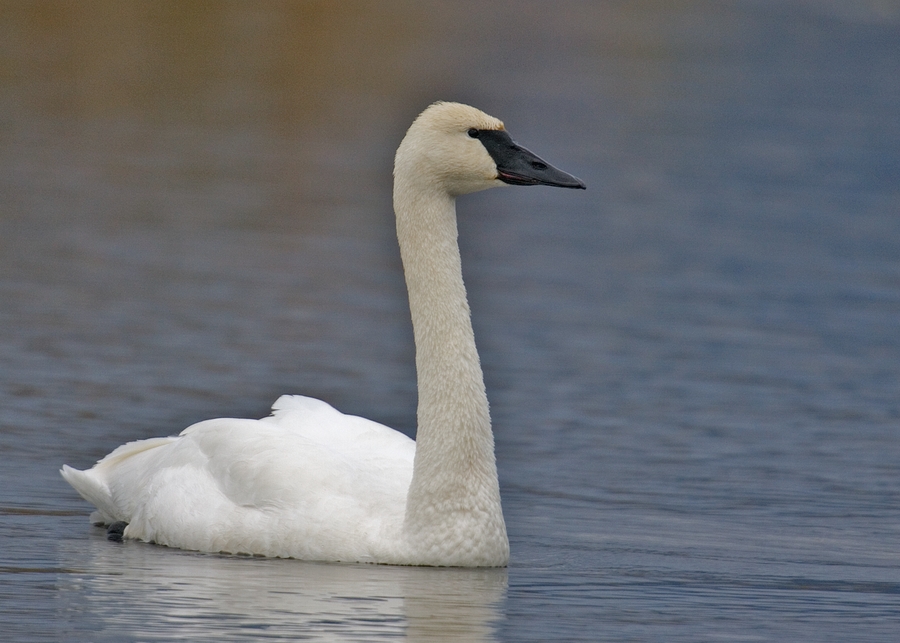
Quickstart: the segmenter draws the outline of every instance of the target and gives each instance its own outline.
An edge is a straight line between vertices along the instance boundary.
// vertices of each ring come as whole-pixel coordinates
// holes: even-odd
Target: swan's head
[[[395,180],[421,184],[441,190],[452,196],[456,196],[506,184],[515,185],[543,185],[581,189],[586,188],[582,181],[554,167],[531,152],[513,142],[501,121],[475,108],[458,103],[438,102],[427,108],[412,124],[397,151],[394,170]]]

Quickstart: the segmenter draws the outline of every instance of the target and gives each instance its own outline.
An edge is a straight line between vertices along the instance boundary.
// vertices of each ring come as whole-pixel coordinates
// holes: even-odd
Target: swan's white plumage
[[[419,400],[417,441],[369,420],[342,414],[324,402],[301,396],[284,396],[274,404],[272,416],[259,420],[219,419],[196,423],[177,436],[132,442],[119,447],[86,472],[63,466],[62,476],[96,508],[91,520],[99,524],[126,521],[125,537],[193,550],[238,553],[328,561],[360,561],[394,564],[472,566],[502,566],[508,562],[509,548],[501,507],[488,405],[463,282],[457,241],[455,196],[502,185],[499,164],[515,156],[504,181],[536,172],[537,182],[565,187],[584,185],[510,142],[500,121],[470,106],[436,102],[415,120],[397,150],[394,175],[394,207],[415,338]],[[478,130],[494,141],[478,141]],[[549,179],[540,172],[556,172]]]
[[[190,426],[177,437],[133,442],[119,447],[90,470],[82,472],[64,466],[63,476],[99,509],[94,522],[108,523],[118,520],[128,522],[126,537],[200,551],[222,551],[317,560],[383,561],[398,557],[392,546],[400,540],[406,496],[412,474],[415,443],[403,434],[363,418],[342,414],[322,401],[300,396],[283,396],[274,404],[272,416],[260,420],[213,419]]]

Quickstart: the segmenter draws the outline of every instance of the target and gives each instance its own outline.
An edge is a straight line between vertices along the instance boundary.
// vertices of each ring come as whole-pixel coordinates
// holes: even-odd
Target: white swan
[[[312,560],[446,566],[504,566],[508,562],[509,546],[502,512],[488,407],[461,271],[454,197],[505,184],[585,188],[581,181],[553,167],[512,141],[500,121],[474,108],[456,103],[435,103],[414,121],[395,154],[394,207],[414,330],[419,401],[417,443],[387,427],[365,419],[342,414],[323,402],[302,396],[283,396],[274,403],[272,416],[259,420],[215,419],[192,425],[178,436],[143,440],[122,445],[85,472],[64,465],[60,473],[97,510],[90,517],[94,523],[111,525],[111,535],[199,551],[241,553]]]

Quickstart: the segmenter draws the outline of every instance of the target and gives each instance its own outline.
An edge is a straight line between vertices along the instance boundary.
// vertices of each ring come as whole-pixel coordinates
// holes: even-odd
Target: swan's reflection
[[[447,569],[306,563],[301,561],[229,557],[193,553],[133,542],[117,545],[106,541],[99,532],[95,538],[61,543],[61,559],[71,568],[79,570],[63,580],[71,610],[90,612],[98,626],[107,633],[144,640],[169,640],[300,639],[323,640],[495,641],[494,625],[500,617],[499,606],[506,596],[507,570]]]

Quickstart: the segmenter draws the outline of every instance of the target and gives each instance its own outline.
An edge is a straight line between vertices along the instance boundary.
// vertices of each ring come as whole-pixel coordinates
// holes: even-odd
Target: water
[[[900,622],[900,5],[890,1],[811,2],[316,4],[3,3],[0,8],[0,620],[4,637],[17,641],[336,640],[895,641]],[[217,416],[261,417],[279,393],[303,392],[413,434],[415,391],[410,325],[389,206],[392,149],[415,114],[437,97],[468,101],[504,119],[516,139],[588,182],[587,193],[521,188],[472,195],[460,203],[463,261],[491,403],[512,559],[509,570],[444,570],[335,565],[198,554],[134,543],[112,544],[86,522],[89,508],[56,474],[61,463],[84,467],[125,441],[176,432],[194,421]]]

